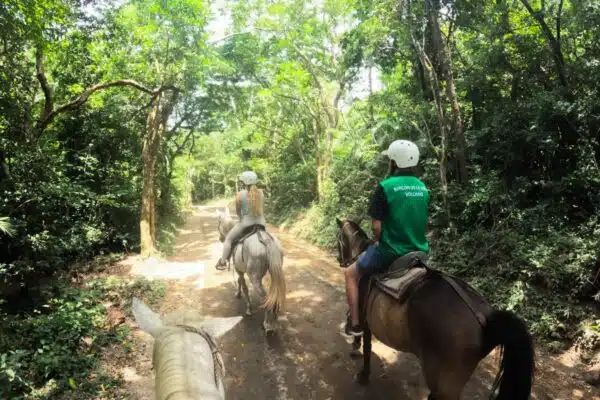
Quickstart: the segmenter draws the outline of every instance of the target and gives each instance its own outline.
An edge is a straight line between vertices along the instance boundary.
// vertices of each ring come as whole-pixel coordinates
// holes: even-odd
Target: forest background
[[[133,251],[149,256],[168,251],[183,211],[194,203],[234,195],[238,173],[251,168],[259,174],[268,197],[269,222],[285,226],[301,237],[330,248],[335,240],[335,217],[353,217],[368,227],[367,206],[375,184],[385,176],[387,165],[380,153],[396,138],[415,140],[422,152],[421,174],[432,193],[430,236],[433,265],[463,278],[480,290],[495,306],[511,309],[526,319],[538,341],[557,351],[579,340],[591,356],[599,340],[600,264],[600,2],[580,0],[319,0],[230,0],[211,3],[203,0],[10,0],[0,3],[0,284],[4,299],[0,327],[0,393],[33,393],[52,379],[67,388],[78,371],[98,358],[79,350],[78,338],[98,331],[105,312],[100,300],[113,292],[137,290],[141,296],[155,297],[161,290],[155,283],[102,280],[77,289],[51,278],[99,264],[87,260]],[[128,332],[106,332],[103,341],[121,340]]]

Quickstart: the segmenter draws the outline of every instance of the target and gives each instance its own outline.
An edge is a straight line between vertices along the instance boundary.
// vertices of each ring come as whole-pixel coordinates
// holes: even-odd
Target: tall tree
[[[142,156],[144,169],[140,226],[141,254],[149,255],[155,252],[157,236],[156,231],[157,167],[168,124],[174,110],[181,101],[185,102],[201,85],[204,73],[203,68],[209,55],[205,47],[205,34],[204,29],[208,13],[206,4],[202,1],[190,0],[175,2],[157,2],[150,0],[133,0],[122,7],[114,16],[115,30],[120,34],[118,45],[110,49],[127,58],[127,63],[120,62],[113,64],[111,74],[133,77],[159,89],[153,91],[148,107],[143,144]],[[103,46],[96,53],[99,63],[107,57],[107,48]]]

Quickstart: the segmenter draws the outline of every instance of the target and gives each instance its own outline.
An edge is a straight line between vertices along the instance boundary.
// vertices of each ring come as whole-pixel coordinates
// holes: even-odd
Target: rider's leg
[[[346,268],[345,273],[346,291],[348,304],[350,312],[350,316],[352,327],[359,326],[359,316],[358,293],[358,286],[360,275],[356,263],[353,263],[350,267]]]
[[[346,321],[345,334],[349,336],[358,336],[362,335],[362,330],[360,326],[359,305],[359,283],[361,276],[372,271],[377,269],[379,265],[379,258],[377,250],[377,243],[369,247],[359,258],[356,263],[347,268],[345,272],[346,290],[350,312],[350,318]]]
[[[226,265],[226,261],[230,255],[232,244],[235,240],[239,238],[246,226],[240,222],[240,223],[236,224],[227,235],[223,243],[222,255],[217,265],[220,266]]]

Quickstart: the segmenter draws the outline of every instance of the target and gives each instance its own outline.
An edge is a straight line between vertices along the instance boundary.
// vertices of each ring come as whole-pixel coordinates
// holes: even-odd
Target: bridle
[[[215,384],[218,388],[219,382],[223,381],[225,374],[225,368],[223,360],[216,344],[212,337],[208,333],[201,329],[186,325],[175,325],[178,327],[185,330],[186,332],[195,333],[199,335],[206,340],[212,353],[214,369],[214,374]]]
[[[365,245],[353,257],[348,260],[343,260],[345,252],[345,246],[343,238],[343,233],[344,229],[349,222],[345,220],[337,235],[337,239],[340,249],[340,254],[338,260],[340,267],[346,268],[356,262],[360,255],[365,251],[369,244],[369,240],[367,240]],[[361,231],[357,230],[352,234],[351,238],[353,238]]]

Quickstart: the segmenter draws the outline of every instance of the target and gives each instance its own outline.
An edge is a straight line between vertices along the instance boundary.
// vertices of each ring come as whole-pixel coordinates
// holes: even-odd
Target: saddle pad
[[[423,277],[427,274],[427,269],[423,267],[415,267],[380,275],[373,276],[373,280],[379,289],[397,300],[403,301],[408,290]]]

